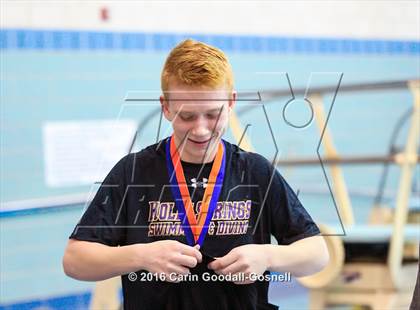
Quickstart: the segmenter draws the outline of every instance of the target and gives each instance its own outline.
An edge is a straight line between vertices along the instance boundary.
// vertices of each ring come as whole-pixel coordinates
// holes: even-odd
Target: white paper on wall
[[[44,160],[44,167],[46,184],[51,187],[55,187],[89,185],[95,182],[103,180],[113,166],[124,156],[128,153],[132,141],[136,132],[137,124],[134,120],[86,120],[82,121],[71,121],[49,122],[44,123],[43,128]]]

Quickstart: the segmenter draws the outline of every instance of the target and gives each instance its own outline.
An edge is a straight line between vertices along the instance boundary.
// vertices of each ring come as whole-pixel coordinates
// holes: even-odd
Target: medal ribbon
[[[168,170],[172,193],[175,199],[175,204],[178,210],[178,217],[181,221],[189,245],[202,244],[207,233],[210,221],[216,207],[221,192],[225,171],[225,147],[222,141],[218,144],[218,149],[212,167],[197,219],[194,212],[193,206],[183,171],[179,153],[175,144],[173,135],[166,141],[166,161]]]

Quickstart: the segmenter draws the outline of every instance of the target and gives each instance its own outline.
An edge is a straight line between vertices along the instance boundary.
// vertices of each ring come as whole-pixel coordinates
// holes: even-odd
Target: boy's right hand
[[[174,240],[163,240],[150,243],[143,244],[143,249],[141,254],[140,252],[143,268],[154,274],[165,274],[166,278],[166,281],[173,282],[180,282],[169,278],[172,273],[172,279],[174,274],[179,275],[186,275],[190,273],[189,268],[192,268],[202,261],[202,256],[199,250],[200,246],[196,245],[193,247]]]

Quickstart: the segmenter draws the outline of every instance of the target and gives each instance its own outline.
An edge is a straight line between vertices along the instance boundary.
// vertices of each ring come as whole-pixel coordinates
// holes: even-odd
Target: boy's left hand
[[[246,280],[238,282],[233,282],[236,284],[249,284],[256,281],[250,280],[250,275],[262,275],[268,268],[268,258],[264,246],[257,244],[248,244],[246,245],[240,246],[233,249],[227,254],[225,256],[218,258],[209,264],[208,263],[208,268],[214,270],[218,274],[228,275],[229,274],[238,274],[243,273]]]

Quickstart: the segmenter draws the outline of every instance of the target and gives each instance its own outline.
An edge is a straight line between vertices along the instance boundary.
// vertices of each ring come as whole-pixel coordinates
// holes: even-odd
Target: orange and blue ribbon
[[[197,244],[202,245],[208,230],[210,222],[217,205],[223,183],[225,172],[226,157],[225,146],[222,140],[219,142],[218,149],[212,167],[199,212],[197,217],[196,217],[182,167],[180,156],[175,144],[173,135],[166,142],[166,161],[172,193],[175,199],[175,204],[178,210],[178,217],[180,220],[188,243],[191,245]]]

